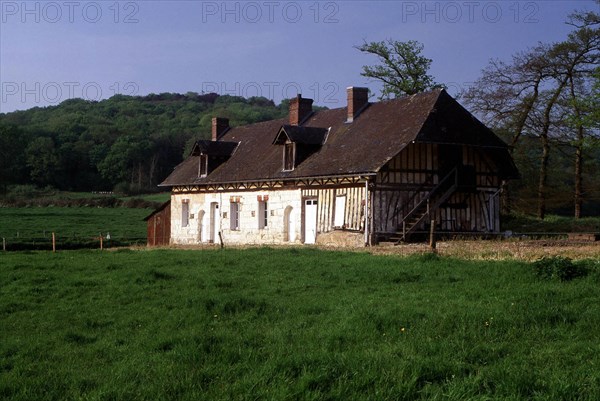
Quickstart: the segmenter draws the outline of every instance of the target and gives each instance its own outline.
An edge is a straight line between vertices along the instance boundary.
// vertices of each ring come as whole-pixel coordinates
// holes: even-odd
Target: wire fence
[[[99,233],[95,235],[62,235],[52,232],[45,232],[40,235],[22,235],[18,232],[13,235],[1,237],[2,244],[2,251],[49,250],[47,251],[88,249],[105,249],[130,246],[145,246],[147,242],[147,237],[123,236],[112,236],[108,234]]]
[[[34,236],[28,235],[23,236],[19,233],[9,236],[0,237],[2,251],[47,251],[93,249],[105,249],[135,246],[147,246],[147,238],[138,236],[113,236],[109,234],[83,235],[62,235],[52,232],[45,232],[41,235]],[[600,240],[600,233],[537,232],[518,232],[486,234],[479,232],[435,232],[435,239],[441,241],[464,240],[507,240],[511,241],[530,240],[562,240],[578,242],[595,242]],[[414,232],[413,242],[426,242],[431,233],[424,231]]]

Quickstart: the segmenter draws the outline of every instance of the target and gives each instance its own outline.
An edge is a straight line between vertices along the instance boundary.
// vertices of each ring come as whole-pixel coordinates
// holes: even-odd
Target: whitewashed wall
[[[224,244],[264,244],[301,243],[302,194],[300,190],[278,190],[276,191],[252,191],[219,193],[171,194],[171,242],[175,244],[193,244],[208,243],[210,239],[211,211],[211,202],[219,204],[218,220],[215,224],[215,233],[221,232]],[[231,197],[239,198],[240,208],[240,230],[230,230],[230,201]],[[268,226],[262,229],[259,228],[259,197],[268,196]],[[187,227],[182,227],[182,204],[185,199],[189,202],[189,223]],[[286,208],[291,211],[289,230],[286,236],[285,231]],[[219,242],[218,233],[215,242]]]

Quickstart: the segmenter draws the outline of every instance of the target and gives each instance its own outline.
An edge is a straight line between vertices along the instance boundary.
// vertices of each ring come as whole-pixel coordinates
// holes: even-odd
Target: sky
[[[402,41],[415,40],[424,44],[424,55],[433,60],[430,73],[453,94],[471,85],[491,58],[510,60],[511,55],[542,42],[549,43],[564,40],[572,29],[564,21],[573,10],[598,10],[599,6],[594,0],[492,1],[205,1],[196,0],[86,1],[12,1],[0,0],[0,113],[54,105],[71,98],[102,100],[115,94],[138,95],[167,92],[212,92],[240,96],[263,96],[277,102],[300,93],[322,107],[345,107],[347,86],[367,86],[377,96],[381,88],[379,83],[361,76],[362,65],[377,63],[377,57],[359,52],[355,47],[366,42],[390,39]]]

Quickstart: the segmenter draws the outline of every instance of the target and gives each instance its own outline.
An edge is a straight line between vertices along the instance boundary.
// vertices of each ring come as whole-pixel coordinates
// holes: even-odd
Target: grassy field
[[[112,241],[107,241],[107,246],[112,245],[146,244],[146,224],[143,218],[151,213],[151,209],[127,208],[103,208],[81,207],[66,208],[56,207],[29,207],[27,208],[0,208],[0,237],[6,239],[8,249],[39,248],[51,249],[51,233],[55,232],[57,236],[58,248],[65,247],[90,246],[95,247],[101,233],[105,237],[109,233]]]
[[[582,261],[590,270],[589,276],[571,281],[545,280],[535,276],[532,264],[512,261],[496,262],[468,261],[425,255],[405,257],[324,251],[311,248],[180,251],[169,250],[135,251],[124,249],[116,251],[21,252],[0,254],[0,399],[12,400],[486,400],[600,400],[600,272],[596,261]]]
[[[539,234],[548,233],[592,232],[600,232],[600,217],[584,217],[576,220],[572,217],[553,215],[549,215],[543,220],[531,215],[516,214],[502,216],[502,230],[510,230],[516,233],[535,233]]]

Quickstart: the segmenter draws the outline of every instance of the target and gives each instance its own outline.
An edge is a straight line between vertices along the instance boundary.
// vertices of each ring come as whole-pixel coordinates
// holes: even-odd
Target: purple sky
[[[116,93],[140,95],[164,92],[214,92],[244,96],[264,96],[278,103],[284,98],[294,96],[297,92],[314,99],[316,104],[332,108],[345,106],[345,87],[350,86],[369,86],[378,96],[379,85],[360,76],[361,66],[376,62],[375,57],[363,54],[352,47],[367,41],[377,41],[389,38],[402,41],[417,40],[425,45],[424,54],[433,60],[431,72],[438,82],[445,83],[452,95],[476,79],[490,58],[508,59],[514,53],[537,43],[564,40],[571,28],[563,23],[572,10],[599,10],[594,0],[562,1],[261,1],[235,2],[211,1],[11,1],[1,0],[0,5],[0,112],[50,105],[75,97],[96,100],[107,98]]]

